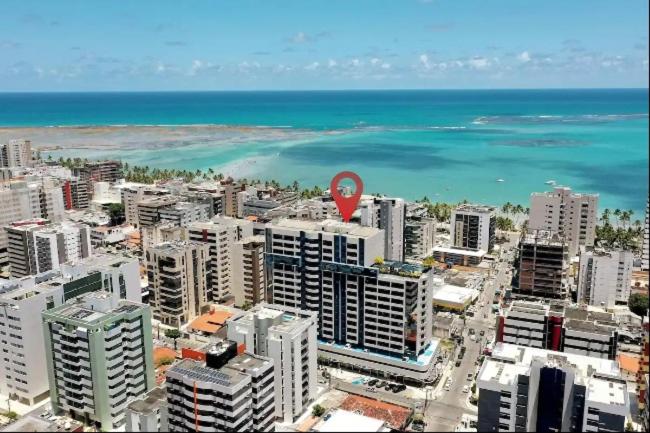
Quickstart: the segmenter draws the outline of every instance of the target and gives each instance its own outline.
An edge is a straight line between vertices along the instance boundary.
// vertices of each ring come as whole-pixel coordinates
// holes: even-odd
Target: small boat
[[[505,180],[500,178],[495,181],[497,182],[505,182]]]
[[[556,183],[556,181],[554,180],[549,180],[545,182],[545,184],[550,185],[555,185]]]

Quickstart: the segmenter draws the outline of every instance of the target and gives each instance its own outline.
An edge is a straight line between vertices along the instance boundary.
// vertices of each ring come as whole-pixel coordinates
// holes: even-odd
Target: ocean
[[[128,162],[152,167],[215,170],[238,177],[276,179],[286,185],[296,180],[303,186],[327,186],[337,171],[353,170],[363,178],[365,191],[417,199],[426,195],[433,201],[455,202],[465,199],[479,203],[500,205],[508,201],[527,206],[530,193],[551,189],[550,180],[580,192],[600,193],[600,208],[634,209],[633,219],[642,219],[648,194],[648,89],[593,90],[466,90],[378,91],[245,92],[67,93],[0,93],[0,141],[16,137],[28,138],[54,157],[118,158]]]

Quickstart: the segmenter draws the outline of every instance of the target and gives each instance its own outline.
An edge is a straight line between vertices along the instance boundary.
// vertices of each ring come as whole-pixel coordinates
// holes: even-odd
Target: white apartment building
[[[0,221],[0,266],[8,264],[7,247],[7,234],[3,228],[13,222],[36,218],[45,218],[55,223],[62,220],[64,213],[63,195],[60,186],[51,180],[43,179],[42,182],[32,182],[18,181],[9,183],[8,186],[0,186]]]
[[[596,226],[598,222],[598,194],[587,194],[573,193],[570,187],[555,187],[553,192],[533,193],[530,198],[530,209],[528,227],[534,230],[544,230],[558,233],[561,237],[565,238],[571,256],[577,255],[581,246],[590,247],[594,246]]]
[[[167,325],[178,327],[201,315],[210,303],[207,281],[209,274],[209,245],[200,242],[184,241],[176,241],[157,245],[146,252],[147,271],[150,288],[149,302],[152,307],[154,318]]]
[[[493,350],[491,357],[484,362],[477,377],[478,397],[478,431],[485,432],[510,431],[553,431],[576,432],[623,431],[630,412],[630,404],[626,382],[622,377],[617,361],[572,354],[560,353],[541,349],[498,343]]]
[[[170,223],[182,227],[186,227],[193,222],[204,221],[208,220],[210,217],[211,210],[209,205],[204,203],[178,202],[173,205],[174,206],[161,208],[159,211],[161,223]]]
[[[139,228],[152,226],[162,222],[162,212],[167,209],[174,207],[180,200],[180,198],[176,196],[166,195],[161,196],[147,197],[141,200],[137,204],[137,223]]]
[[[264,247],[265,237],[259,235],[246,237],[234,242],[233,246],[232,269],[233,268],[231,293],[234,298],[236,306],[251,305],[257,304],[266,300],[266,283],[264,263]]]
[[[650,199],[648,199],[646,207],[645,220],[645,224],[643,240],[642,253],[642,260],[641,269],[645,271],[650,270]]]
[[[262,303],[257,305],[243,315],[228,321],[228,339],[245,345],[247,352],[273,359],[275,367],[274,383],[275,397],[275,416],[288,423],[294,422],[317,396],[317,313]]]
[[[8,248],[7,252],[9,260],[11,276],[15,278],[40,273],[51,270],[59,269],[62,263],[74,262],[93,255],[90,239],[90,228],[82,224],[71,223],[67,221],[57,224],[49,224],[46,220],[38,219],[25,221],[15,222],[5,228],[8,240]]]
[[[126,431],[131,432],[165,432],[169,431],[168,419],[167,396],[165,385],[154,388],[142,397],[131,401],[126,408]]]
[[[188,240],[188,234],[187,229],[169,222],[140,227],[141,239],[141,246],[143,253],[159,244],[168,242]]]
[[[169,195],[169,191],[165,189],[142,184],[133,183],[117,184],[115,187],[120,187],[121,195],[121,201],[124,206],[125,216],[126,223],[137,228],[140,227],[138,208],[138,203],[149,198]]]
[[[632,251],[612,251],[597,250],[593,251],[580,251],[579,272],[577,282],[577,298],[578,302],[609,309],[614,307],[617,303],[627,304],[630,295],[632,274],[634,257]]]
[[[10,140],[5,144],[0,144],[0,167],[30,167],[33,165],[32,156],[31,141],[14,139],[15,140]]]
[[[487,206],[468,204],[461,204],[452,211],[450,222],[450,239],[454,247],[477,251],[481,250],[487,253],[491,252],[495,244],[496,228],[496,208],[491,206]]]
[[[188,227],[189,240],[203,243],[209,246],[211,275],[210,274],[209,288],[212,296],[210,299],[214,301],[222,301],[232,296],[233,274],[233,255],[234,243],[242,239],[253,235],[253,225],[250,221],[218,216],[208,221],[191,223]]]
[[[274,395],[273,384],[274,364],[272,359],[245,353],[237,355],[236,348],[228,341],[218,343],[207,351],[205,362],[186,359],[172,366],[166,373],[167,403],[169,431],[177,432],[256,431],[269,432],[274,430]]]
[[[48,396],[49,385],[47,374],[44,338],[42,330],[41,312],[61,305],[67,301],[90,292],[101,291],[111,294],[115,301],[122,299],[139,302],[141,298],[139,279],[139,265],[137,260],[118,256],[104,254],[86,259],[73,266],[64,265],[61,270],[13,280],[0,284],[0,349],[3,353],[0,357],[0,370],[6,373],[0,375],[0,394],[28,405],[37,403]]]
[[[120,429],[125,423],[125,409],[129,401],[145,394],[154,387],[153,340],[151,329],[151,312],[149,306],[128,301],[116,301],[109,293],[93,292],[73,301],[43,312],[43,324],[51,403],[54,412],[69,414],[106,431]]]
[[[362,226],[379,228],[385,231],[384,240],[385,244],[383,257],[388,260],[401,261],[404,259],[404,233],[406,213],[406,208],[404,200],[400,198],[377,198],[373,197],[360,202],[361,222]]]
[[[404,230],[404,246],[406,259],[422,259],[431,256],[435,243],[435,234],[436,228],[435,223],[435,219],[426,217],[412,217],[407,219]]]

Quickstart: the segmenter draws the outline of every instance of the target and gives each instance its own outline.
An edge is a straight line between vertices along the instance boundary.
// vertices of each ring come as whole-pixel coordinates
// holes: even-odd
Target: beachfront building
[[[4,372],[0,377],[0,394],[27,405],[35,404],[48,397],[49,386],[45,358],[45,348],[41,320],[41,312],[61,305],[67,301],[90,292],[103,291],[109,294],[117,301],[121,299],[140,302],[141,296],[139,278],[139,265],[137,260],[114,255],[103,254],[85,259],[74,265],[63,265],[60,271],[50,271],[39,275],[10,280],[0,284],[0,332],[4,337],[0,341],[0,349],[4,355],[0,359],[0,371]]]
[[[236,306],[255,305],[266,300],[266,281],[264,265],[264,245],[265,239],[263,235],[245,237],[233,243],[232,271],[232,285],[231,292]]]
[[[581,251],[577,284],[577,302],[605,308],[612,308],[617,304],[627,304],[630,294],[633,263],[634,257],[632,252],[620,250],[608,251],[598,249],[594,251]]]
[[[270,432],[275,430],[274,419],[274,363],[272,359],[247,353],[240,353],[235,343],[228,341],[219,341],[206,351],[204,361],[186,359],[172,366],[166,373],[167,407],[169,430],[176,432],[253,431]]]
[[[52,179],[44,179],[40,182],[32,181],[13,181],[0,185],[0,222],[0,267],[8,264],[7,245],[7,233],[3,228],[13,222],[37,218],[43,218],[53,222],[61,221],[64,214],[63,196],[61,188]]]
[[[242,239],[253,235],[253,225],[250,221],[218,216],[208,221],[194,222],[188,226],[188,234],[189,240],[202,243],[209,247],[209,256],[211,272],[209,282],[210,300],[218,302],[231,298],[234,277],[233,272],[233,266],[234,244]]]
[[[33,165],[32,154],[31,141],[27,140],[22,140],[14,139],[9,141],[5,144],[0,144],[0,167],[30,167]]]
[[[601,358],[615,360],[618,352],[619,324],[612,313],[568,306],[561,303],[547,303],[515,301],[497,317],[496,332],[496,342],[500,342]]]
[[[120,161],[110,160],[106,160],[102,161],[86,161],[80,166],[72,167],[72,175],[81,179],[80,180],[87,183],[87,189],[89,192],[94,191],[93,184],[95,182],[106,182],[113,183],[122,177],[122,164]]]
[[[51,405],[55,413],[65,413],[88,424],[93,424],[105,431],[117,430],[125,424],[125,408],[130,399],[143,395],[154,387],[153,345],[150,306],[128,301],[116,301],[110,294],[103,292],[92,292],[75,300],[43,312],[43,317],[47,370],[49,380]]]
[[[435,219],[426,217],[409,217],[406,221],[404,229],[404,255],[406,259],[422,259],[431,255],[435,244]]]
[[[643,238],[642,253],[642,258],[641,269],[645,271],[650,270],[650,199],[649,199],[646,206],[645,221],[645,225]]]
[[[617,361],[501,343],[497,343],[490,358],[484,362],[477,377],[478,397],[478,431],[485,432],[512,431],[549,431],[578,432],[623,431],[630,412],[630,404],[626,382],[622,377]]]
[[[578,254],[580,246],[593,247],[595,240],[595,233],[598,220],[598,194],[586,194],[574,193],[569,187],[555,187],[553,192],[535,193],[531,194],[528,229],[541,230],[556,232],[566,242],[570,256],[574,256]]]
[[[45,219],[33,219],[15,222],[5,228],[8,241],[7,255],[8,254],[11,276],[15,278],[41,273],[46,271],[59,269],[62,263],[75,262],[90,256],[92,252],[90,237],[90,229],[87,225],[71,223],[67,221],[57,224],[51,224]]]
[[[210,301],[207,281],[210,270],[209,247],[206,243],[186,241],[175,241],[160,244],[148,250],[145,255],[147,264],[147,271],[150,288],[149,302],[152,307],[154,318],[167,325],[179,327],[199,316],[208,308]]]
[[[565,299],[568,293],[568,278],[569,258],[568,247],[564,239],[556,233],[539,230],[535,230],[522,236],[519,246],[515,278],[516,284],[512,292],[526,295]]]
[[[266,253],[271,300],[274,304],[318,312],[319,320],[319,354],[329,360],[386,375],[404,376],[413,381],[424,382],[432,377],[430,358],[435,350],[432,338],[432,272],[430,268],[399,262],[382,261],[381,256],[384,247],[383,230],[330,220],[320,222],[289,220],[284,219],[268,225],[266,231]]]
[[[275,397],[275,416],[288,423],[294,422],[317,396],[317,313],[263,303],[257,305],[243,315],[228,321],[228,338],[240,344],[244,344],[247,352],[273,359],[275,367],[274,381]]]
[[[361,215],[360,221],[362,226],[378,228],[384,230],[384,252],[383,257],[388,260],[401,261],[404,259],[404,235],[406,212],[406,208],[404,200],[400,198],[373,197],[362,201],[359,206]]]
[[[457,248],[468,249],[474,251],[492,252],[495,243],[496,235],[496,208],[491,206],[487,206],[468,204],[461,204],[452,211],[450,223],[450,239],[453,246]]]

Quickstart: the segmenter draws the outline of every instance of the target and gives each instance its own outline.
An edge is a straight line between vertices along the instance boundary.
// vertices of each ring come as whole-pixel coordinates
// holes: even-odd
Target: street
[[[433,393],[435,400],[429,402],[425,412],[426,431],[453,431],[460,421],[463,413],[476,414],[476,407],[468,404],[474,377],[479,367],[477,363],[483,349],[489,340],[495,336],[495,315],[491,308],[496,288],[503,286],[509,287],[511,281],[506,271],[512,267],[512,253],[505,253],[501,256],[506,260],[502,262],[496,262],[496,273],[493,278],[487,279],[484,284],[482,293],[476,303],[479,307],[476,312],[473,317],[466,317],[463,333],[466,351],[459,367],[455,367],[455,359],[451,359],[440,381],[437,385]],[[450,376],[452,381],[449,391],[444,391],[445,383]],[[511,238],[509,242],[502,245],[506,249],[514,245],[515,239]],[[473,329],[476,336],[476,341],[471,341],[469,334],[469,329]],[[470,393],[464,393],[462,388],[467,385],[470,389]],[[468,374],[472,374],[472,380],[467,380]],[[480,331],[484,331],[484,336],[480,336]]]

